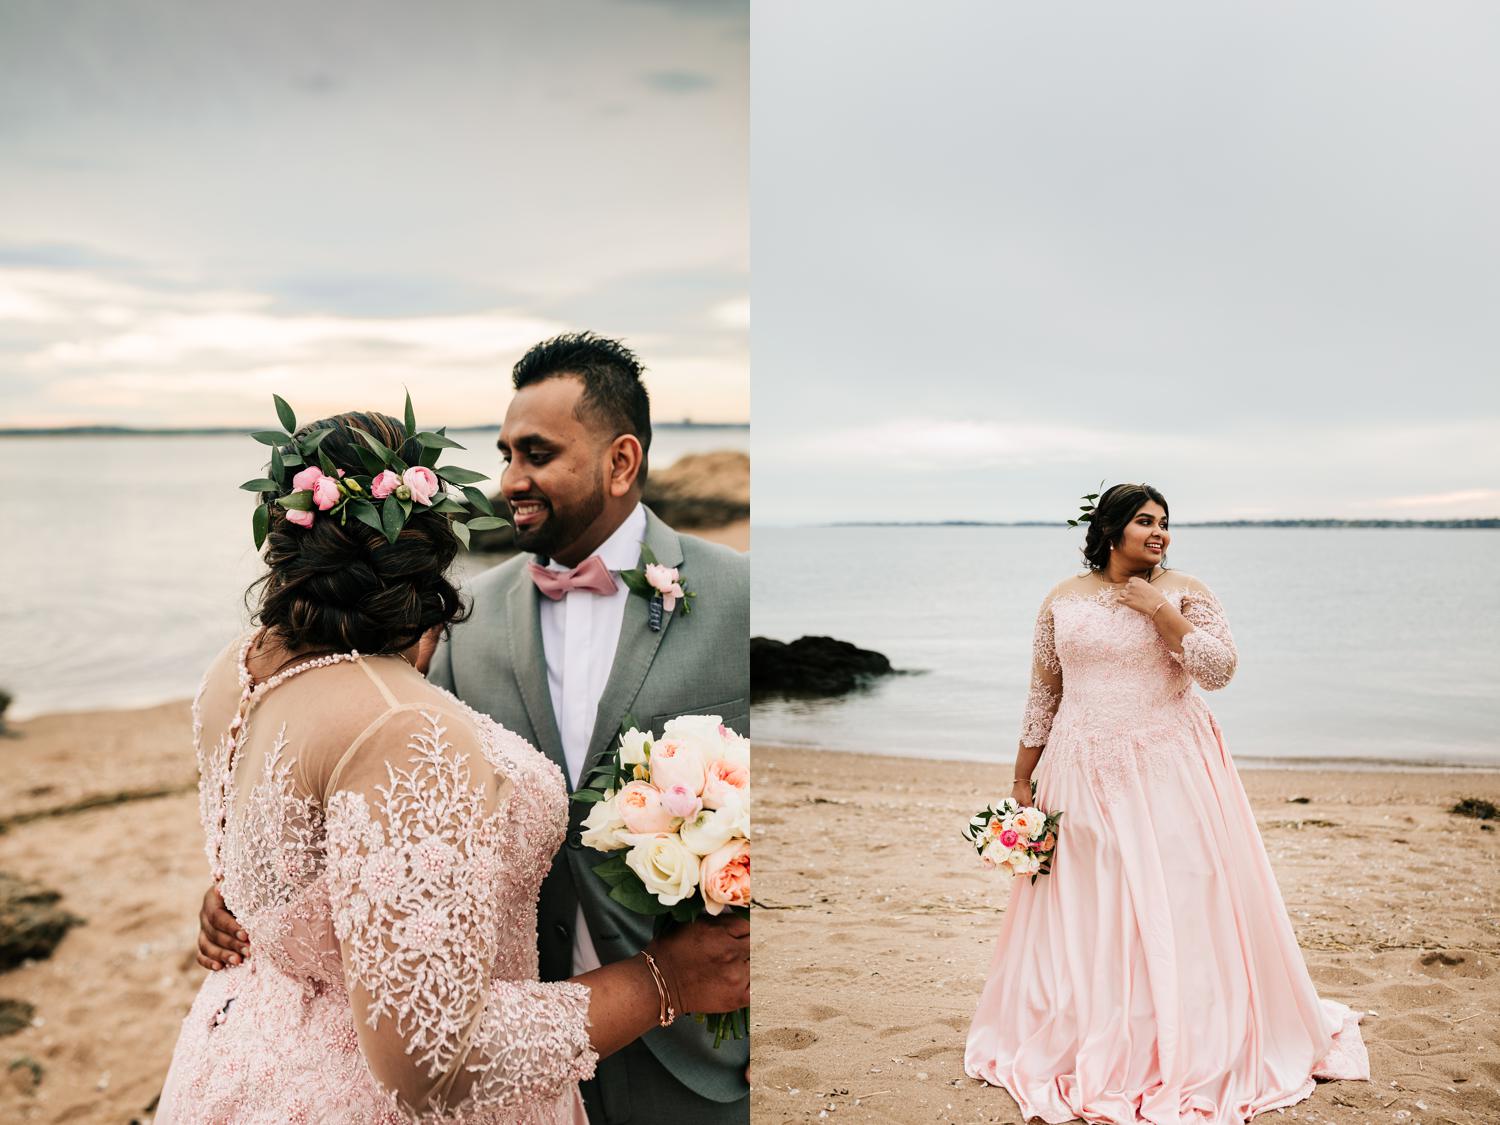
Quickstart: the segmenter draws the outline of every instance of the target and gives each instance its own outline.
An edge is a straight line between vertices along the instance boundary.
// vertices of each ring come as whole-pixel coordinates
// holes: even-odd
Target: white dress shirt
[[[548,685],[572,788],[578,785],[596,720],[599,702],[608,681],[617,650],[629,589],[618,578],[618,571],[637,567],[647,524],[645,509],[639,503],[607,540],[594,552],[617,579],[617,590],[608,596],[573,589],[559,599],[539,598],[540,626],[547,669]],[[588,931],[585,917],[580,905],[575,926],[573,969],[575,975],[597,968],[601,964]],[[547,569],[563,571],[571,568],[550,560]]]

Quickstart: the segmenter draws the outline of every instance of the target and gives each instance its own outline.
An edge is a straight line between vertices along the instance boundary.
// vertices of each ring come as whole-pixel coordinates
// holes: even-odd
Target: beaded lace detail
[[[1217,599],[1200,584],[1163,591],[1195,628],[1184,638],[1182,655],[1174,654],[1146,616],[1117,602],[1116,591],[1062,592],[1048,597],[1038,618],[1034,641],[1033,678],[1022,726],[1022,745],[1045,748],[1042,761],[1048,770],[1082,770],[1102,800],[1114,801],[1130,786],[1145,786],[1164,777],[1174,756],[1183,753],[1182,732],[1210,721],[1201,699],[1190,689],[1194,679],[1207,690],[1225,686],[1234,672],[1236,656],[1228,625]]]
[[[589,989],[537,981],[536,897],[567,827],[567,789],[557,766],[513,734],[407,671],[387,683],[357,654],[318,658],[254,686],[245,665],[248,640],[231,672],[228,654],[211,668],[194,702],[204,840],[227,903],[251,938],[251,956],[242,964],[209,974],[184,1025],[162,1100],[161,1121],[321,1122],[336,1105],[341,1120],[497,1122],[554,1125],[579,1115],[576,1081],[591,1074],[596,1057],[587,1038]],[[291,697],[270,694],[278,684],[321,667],[325,679]],[[351,733],[329,738],[329,718],[336,714]],[[223,730],[210,744],[204,731]]]

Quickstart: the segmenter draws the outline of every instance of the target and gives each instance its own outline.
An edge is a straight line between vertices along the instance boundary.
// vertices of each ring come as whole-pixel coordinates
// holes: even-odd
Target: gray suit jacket
[[[648,509],[645,542],[662,565],[678,567],[685,587],[696,594],[691,615],[668,613],[659,632],[649,631],[647,598],[629,595],[613,665],[599,707],[582,776],[616,744],[620,722],[629,714],[640,728],[660,732],[665,721],[682,714],[717,714],[738,733],[749,734],[749,560],[739,552],[672,531]],[[533,556],[518,555],[472,581],[473,612],[435,652],[429,678],[525,738],[568,773],[548,686],[536,590],[526,568]],[[537,921],[542,979],[562,980],[572,975],[573,932],[580,903],[595,947],[604,964],[635,955],[652,936],[652,920],[627,910],[608,898],[609,887],[591,871],[608,856],[582,847],[578,839],[588,806],[571,804],[569,833],[541,890]],[[660,1063],[681,1082],[712,1102],[733,1102],[746,1096],[747,1041],[727,1042],[717,1051],[701,1024],[685,1018],[669,1028],[650,1031],[643,1040]]]

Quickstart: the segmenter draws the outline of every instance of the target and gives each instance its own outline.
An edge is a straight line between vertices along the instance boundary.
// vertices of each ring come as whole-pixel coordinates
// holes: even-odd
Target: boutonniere
[[[656,632],[661,630],[665,613],[671,613],[680,601],[684,616],[691,613],[691,601],[697,594],[684,588],[677,568],[659,565],[652,551],[643,545],[640,554],[641,567],[620,571],[620,576],[632,593],[649,599],[648,622],[651,631]]]

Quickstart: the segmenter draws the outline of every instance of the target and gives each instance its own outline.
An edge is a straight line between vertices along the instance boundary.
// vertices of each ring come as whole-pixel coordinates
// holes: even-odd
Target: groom
[[[713,713],[740,733],[748,733],[749,560],[738,552],[674,532],[641,503],[651,439],[649,403],[636,356],[619,342],[580,332],[535,345],[513,368],[514,392],[497,443],[505,464],[500,488],[513,513],[517,546],[526,552],[472,580],[473,614],[436,648],[429,677],[532,743],[562,767],[571,791],[615,744],[623,718],[657,732],[675,715]],[[597,1077],[582,1087],[592,1125],[651,1125],[663,1121],[748,1123],[747,1042],[728,1041],[715,1051],[703,1026],[685,1017],[669,1028],[655,1030],[598,1064]],[[635,954],[650,940],[653,922],[616,904],[591,867],[608,858],[579,844],[585,806],[572,804],[568,836],[541,890],[538,912],[541,977],[560,980]],[[640,566],[643,544],[661,565],[678,568],[683,587],[695,595],[690,618],[679,607],[652,624],[651,601],[628,590],[617,572]]]

